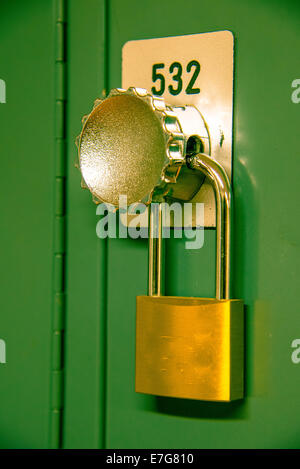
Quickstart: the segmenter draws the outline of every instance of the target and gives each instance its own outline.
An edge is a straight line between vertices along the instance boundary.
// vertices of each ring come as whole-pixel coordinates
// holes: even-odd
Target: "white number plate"
[[[222,164],[231,179],[232,125],[233,101],[233,50],[234,42],[232,33],[228,31],[219,31],[217,32],[205,33],[181,36],[130,41],[124,45],[122,59],[122,87],[126,89],[131,86],[144,88],[164,97],[167,104],[192,104],[199,109],[207,123],[210,134],[212,146],[211,153],[214,158]],[[205,202],[205,226],[210,227],[215,226],[215,205],[213,192],[210,184],[204,183],[193,201]]]

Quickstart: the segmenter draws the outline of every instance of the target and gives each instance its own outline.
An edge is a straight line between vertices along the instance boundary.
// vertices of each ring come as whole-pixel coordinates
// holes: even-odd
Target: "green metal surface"
[[[297,185],[299,166],[299,110],[290,100],[290,84],[299,71],[299,60],[294,51],[299,45],[300,8],[295,2],[217,1],[189,1],[188,5],[176,0],[171,2],[133,2],[111,2],[110,25],[110,87],[116,86],[120,79],[120,50],[126,40],[228,29],[233,31],[236,39],[235,72],[234,158],[235,226],[233,295],[246,301],[246,400],[231,404],[214,404],[137,395],[133,392],[134,305],[133,297],[146,287],[146,245],[141,253],[131,240],[129,250],[122,241],[110,242],[108,249],[108,338],[107,447],[120,447],[203,447],[300,447],[299,411],[300,403],[298,391],[300,382],[299,368],[290,361],[291,341],[295,335],[299,335],[299,306],[297,273],[300,267],[300,249],[298,240],[299,222],[297,217],[299,202]],[[186,253],[177,240],[169,242],[166,272],[170,272],[167,294],[200,295],[213,294],[213,275],[207,275],[207,268],[212,265],[212,232],[206,232],[205,247],[199,252]],[[117,299],[117,291],[122,297],[122,304]],[[291,173],[289,169],[293,164],[296,170]]]
[[[0,365],[0,448],[49,448],[49,425],[51,393],[50,389],[52,308],[53,294],[52,278],[53,273],[54,161],[55,87],[54,79],[55,49],[55,6],[53,1],[43,2],[35,0],[21,1],[0,1],[0,78],[6,81],[7,98],[5,104],[0,104],[1,202],[1,228],[0,235],[1,257],[1,296],[0,338],[6,341],[7,363]]]
[[[66,377],[64,426],[63,443],[65,447],[76,448],[97,448],[104,445],[105,402],[105,380],[106,334],[105,305],[106,291],[106,241],[96,238],[96,207],[91,201],[90,192],[80,189],[80,173],[74,166],[76,153],[75,140],[81,129],[81,117],[88,112],[97,96],[101,96],[105,86],[106,77],[104,64],[106,55],[105,43],[106,37],[105,23],[106,14],[104,1],[94,0],[87,2],[76,0],[68,3],[68,110],[67,115],[68,127],[67,132],[68,148],[67,235],[67,244],[68,248],[66,280],[67,286],[67,298],[66,325],[67,331],[65,347],[66,353],[65,361]]]
[[[95,210],[88,194],[79,192],[79,176],[72,176],[69,187],[69,201],[73,222],[69,234],[69,326],[81,323],[81,332],[69,331],[69,357],[74,352],[78,369],[77,386],[73,383],[73,400],[95,396],[84,382],[91,379],[97,358],[93,355],[88,363],[87,353],[100,351],[99,332],[106,323],[100,304],[104,296],[104,285],[98,281],[107,274],[106,425],[105,443],[108,448],[248,447],[300,447],[299,400],[298,392],[300,381],[299,367],[291,362],[291,342],[299,333],[298,279],[300,260],[297,181],[299,169],[299,108],[291,102],[291,82],[299,73],[299,57],[295,52],[299,47],[300,9],[296,2],[256,1],[190,1],[185,3],[178,0],[142,2],[113,0],[109,2],[108,23],[108,59],[107,68],[109,88],[121,86],[121,48],[129,40],[230,29],[235,36],[234,133],[234,161],[235,227],[233,289],[234,296],[244,298],[246,305],[246,397],[243,401],[230,404],[215,404],[138,395],[134,391],[135,296],[146,292],[147,270],[147,248],[145,240],[109,240],[107,244],[107,266],[103,264],[102,242],[95,239]],[[198,252],[185,250],[181,240],[169,240],[167,247],[167,293],[182,295],[212,295],[214,288],[214,231],[205,231],[205,247]],[[89,23],[84,22],[79,50],[73,52],[73,69],[77,76],[70,75],[73,106],[69,137],[74,138],[79,129],[78,116],[88,111],[92,98],[101,93],[102,58],[100,51],[102,36],[95,31],[95,19]],[[77,426],[78,436],[71,438],[66,431],[66,445],[76,445],[83,438],[83,445],[93,445],[96,432],[82,424]],[[79,405],[73,412],[90,414],[95,411],[94,398]],[[70,8],[74,15],[80,15],[82,6],[78,3]],[[70,17],[70,28],[79,35],[78,24],[73,25]],[[75,305],[82,318],[73,319]],[[94,331],[96,307],[99,321]],[[74,343],[80,344],[81,360]],[[70,143],[69,155],[76,154]],[[98,6],[93,16],[102,14]],[[81,88],[80,96],[75,99],[75,92]],[[98,356],[97,371],[101,363]],[[296,169],[290,172],[291,164]]]

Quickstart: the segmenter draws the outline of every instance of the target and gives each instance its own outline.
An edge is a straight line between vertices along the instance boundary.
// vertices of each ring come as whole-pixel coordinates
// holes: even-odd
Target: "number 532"
[[[173,83],[167,86],[170,93],[175,96],[179,94],[182,91],[183,85],[182,75],[183,69],[182,65],[176,61],[170,65],[169,70]],[[152,82],[158,84],[150,89],[154,95],[161,96],[165,90],[165,77],[162,72],[165,67],[165,63],[158,63],[153,65],[152,70]],[[193,87],[200,72],[200,66],[199,62],[195,60],[191,60],[187,65],[186,70],[187,73],[191,74],[190,79],[185,89],[185,94],[199,94],[201,88]]]

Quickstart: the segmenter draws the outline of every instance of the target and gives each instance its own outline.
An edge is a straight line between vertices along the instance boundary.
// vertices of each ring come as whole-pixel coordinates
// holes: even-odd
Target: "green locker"
[[[300,6],[292,0],[283,3],[276,0],[180,1],[93,0],[21,1],[1,2],[1,59],[0,78],[6,83],[6,102],[1,102],[2,227],[1,234],[2,273],[0,339],[6,342],[6,363],[0,363],[0,447],[8,448],[299,448],[300,375],[296,345],[300,335],[298,313],[298,280],[300,265],[298,234],[299,109],[295,79],[299,79]],[[81,117],[89,112],[96,97],[102,97],[122,83],[122,48],[127,41],[229,30],[234,36],[233,191],[234,195],[233,296],[245,301],[245,398],[231,403],[216,403],[137,394],[134,389],[135,361],[135,297],[147,293],[147,239],[99,239],[96,235],[97,213],[89,192],[80,188],[80,172],[74,166],[76,155],[75,139],[81,130]],[[203,249],[185,250],[185,240],[172,237],[166,243],[166,294],[180,296],[214,296],[215,229],[205,229]]]

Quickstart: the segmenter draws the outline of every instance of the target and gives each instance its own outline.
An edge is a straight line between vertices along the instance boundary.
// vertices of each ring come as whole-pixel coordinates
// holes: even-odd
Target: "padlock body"
[[[230,401],[243,398],[244,387],[244,309],[242,300],[222,300],[199,298],[137,296],[136,335],[136,392],[162,396],[212,401]]]

